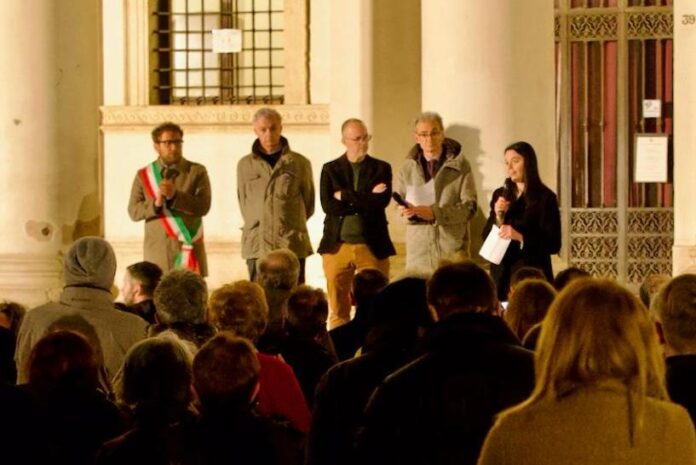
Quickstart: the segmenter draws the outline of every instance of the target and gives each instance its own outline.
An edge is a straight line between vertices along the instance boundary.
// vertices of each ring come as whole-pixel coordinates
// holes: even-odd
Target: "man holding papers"
[[[476,210],[476,188],[469,163],[461,152],[461,145],[456,141],[445,137],[442,119],[438,113],[428,112],[419,115],[414,124],[414,136],[417,143],[410,151],[397,176],[394,191],[406,200],[407,206],[399,206],[400,215],[409,220],[406,230],[406,271],[431,272],[437,268],[442,259],[461,259],[469,257],[468,223]]]

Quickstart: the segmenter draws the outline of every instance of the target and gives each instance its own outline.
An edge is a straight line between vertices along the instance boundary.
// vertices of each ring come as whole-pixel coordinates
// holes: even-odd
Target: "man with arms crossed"
[[[392,176],[390,164],[367,155],[370,137],[364,123],[358,119],[349,119],[342,124],[342,141],[347,151],[337,159],[324,165],[321,176],[320,187],[321,204],[325,213],[324,232],[318,251],[322,256],[330,306],[329,327],[334,328],[350,321],[350,292],[354,273],[364,268],[375,268],[389,277],[389,256],[394,255],[395,251],[388,232],[385,210],[390,201]]]

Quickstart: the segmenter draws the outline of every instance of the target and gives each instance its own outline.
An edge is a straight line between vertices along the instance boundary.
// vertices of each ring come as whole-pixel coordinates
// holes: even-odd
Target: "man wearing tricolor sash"
[[[209,212],[211,201],[211,190],[207,171],[203,165],[186,160],[182,157],[183,130],[177,125],[169,121],[158,126],[152,132],[153,146],[159,158],[138,171],[134,180],[128,208],[130,217],[134,221],[145,220],[144,260],[155,263],[165,272],[175,268],[188,268],[207,277],[207,264],[203,238],[203,229],[202,218]]]

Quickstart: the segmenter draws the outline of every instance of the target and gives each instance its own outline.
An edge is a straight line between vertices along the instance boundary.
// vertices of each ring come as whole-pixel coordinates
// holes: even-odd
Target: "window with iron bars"
[[[150,103],[154,105],[267,104],[284,104],[284,29],[283,0],[150,0],[150,58],[151,78]],[[212,29],[237,28],[242,31],[242,51],[238,53],[212,53]]]

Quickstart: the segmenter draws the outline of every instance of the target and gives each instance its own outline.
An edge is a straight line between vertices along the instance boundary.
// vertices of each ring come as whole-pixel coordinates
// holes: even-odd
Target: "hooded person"
[[[28,381],[27,362],[33,346],[48,332],[67,328],[56,327],[57,320],[65,321],[67,317],[80,317],[96,334],[96,341],[101,347],[95,347],[97,352],[103,354],[103,361],[108,377],[112,378],[122,364],[126,353],[131,346],[145,337],[147,323],[138,316],[119,311],[114,306],[113,297],[110,291],[113,284],[116,268],[116,258],[111,245],[103,239],[96,237],[83,237],[73,243],[64,258],[64,275],[65,285],[58,302],[50,302],[30,310],[26,315],[19,330],[15,360],[16,360],[19,384]],[[90,334],[84,334],[89,339]]]

